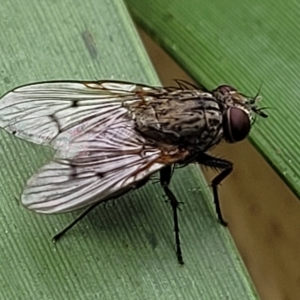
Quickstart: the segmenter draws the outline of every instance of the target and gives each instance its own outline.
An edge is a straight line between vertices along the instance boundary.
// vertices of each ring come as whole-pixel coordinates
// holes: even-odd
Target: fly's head
[[[250,131],[251,127],[254,123],[256,115],[266,118],[267,116],[256,104],[262,99],[258,94],[254,97],[249,97],[244,95],[240,93],[234,88],[228,85],[221,85],[211,92],[216,99],[223,107],[223,126],[224,136],[225,140],[231,143],[237,142],[242,140],[246,138]]]

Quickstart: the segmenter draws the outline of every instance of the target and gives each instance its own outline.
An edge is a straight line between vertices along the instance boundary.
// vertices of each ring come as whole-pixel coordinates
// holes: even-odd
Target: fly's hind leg
[[[172,207],[174,224],[175,239],[176,247],[176,252],[178,263],[182,265],[184,264],[182,256],[182,252],[181,249],[179,232],[178,217],[177,211],[180,203],[177,200],[175,196],[171,190],[170,190],[169,186],[172,174],[172,167],[170,166],[165,166],[160,172],[160,181],[162,188],[163,186],[164,191],[168,198]]]
[[[60,231],[52,237],[52,242],[54,243],[56,242],[66,233],[81,220],[90,212],[97,206],[99,205],[99,202],[95,202],[97,203],[91,205],[80,214],[70,223]]]
[[[52,241],[55,243],[56,242],[66,233],[72,228],[96,207],[102,202],[100,201],[93,204],[88,207],[81,213],[70,223],[60,231],[52,237]],[[150,178],[145,178],[136,183],[136,184],[134,188],[137,189],[141,187],[147,183],[149,179]]]

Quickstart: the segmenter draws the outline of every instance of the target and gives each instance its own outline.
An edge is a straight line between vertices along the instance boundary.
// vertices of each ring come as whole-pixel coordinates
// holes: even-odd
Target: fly
[[[220,170],[219,174],[212,180],[212,187],[217,216],[221,224],[226,225],[221,213],[217,187],[224,178],[229,175],[233,167],[230,161],[211,156],[206,152],[223,140],[234,143],[245,139],[248,135],[256,115],[268,117],[257,104],[261,96],[249,97],[242,94],[229,85],[222,85],[211,91],[202,87],[198,88],[184,81],[177,80],[177,87],[157,87],[130,82],[116,81],[64,81],[35,83],[19,87],[5,94],[0,101],[0,126],[7,131],[27,141],[52,147],[57,151],[52,160],[41,168],[29,179],[21,197],[21,202],[26,208],[39,213],[47,214],[68,212],[87,207],[77,218],[54,237],[55,242],[90,211],[100,203],[120,196],[145,184],[154,173],[160,172],[160,183],[170,202],[173,212],[177,260],[183,264],[180,242],[177,211],[179,203],[169,187],[174,167],[197,163]]]

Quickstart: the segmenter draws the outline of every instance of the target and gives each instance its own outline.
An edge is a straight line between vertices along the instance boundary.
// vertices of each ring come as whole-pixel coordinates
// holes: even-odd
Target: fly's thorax
[[[159,142],[180,145],[189,145],[196,146],[203,151],[220,141],[223,135],[222,122],[223,124],[223,113],[219,104],[211,94],[201,92],[192,90],[181,90],[172,92],[159,98],[149,98],[138,105],[132,105],[129,109],[135,121],[137,130],[147,137]]]

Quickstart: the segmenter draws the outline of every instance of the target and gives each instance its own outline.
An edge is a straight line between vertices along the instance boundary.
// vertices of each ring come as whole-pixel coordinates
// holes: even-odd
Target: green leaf
[[[194,299],[252,299],[256,298],[246,272],[227,231],[216,222],[211,200],[211,194],[198,167],[194,166],[176,171],[171,186],[180,201],[186,202],[179,213],[183,253],[186,265],[181,268],[177,263],[175,253],[172,213],[170,208],[165,202],[159,184],[150,184],[119,199],[98,207],[54,246],[49,237],[73,219],[77,213],[53,216],[37,215],[23,209],[17,200],[27,179],[44,163],[48,161],[53,153],[51,149],[34,145],[18,139],[1,130],[0,180],[1,184],[0,288],[2,299],[173,299],[177,298]],[[56,79],[98,79],[102,78],[138,81],[158,85],[157,77],[134,28],[122,1],[50,1],[32,0],[22,4],[16,0],[1,3],[0,17],[1,31],[1,88],[2,94],[16,86],[30,82]]]
[[[299,132],[300,124],[299,114],[300,104],[299,98],[300,42],[299,35],[300,25],[298,21],[299,13],[299,5],[294,2],[279,0],[274,6],[274,1],[243,1],[233,0],[227,1],[217,0],[212,2],[208,1],[191,0],[181,1],[155,0],[146,2],[141,0],[126,0],[128,6],[137,22],[174,57],[187,72],[199,82],[210,88],[222,83],[230,84],[247,94],[255,95],[260,86],[263,97],[262,106],[269,107],[269,119],[259,119],[253,128],[250,139],[267,160],[296,194],[300,196],[300,170],[299,166],[300,146]]]

